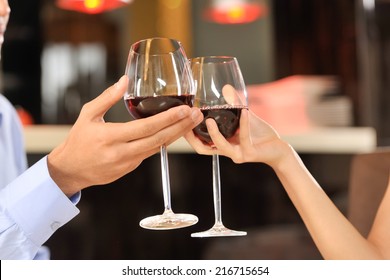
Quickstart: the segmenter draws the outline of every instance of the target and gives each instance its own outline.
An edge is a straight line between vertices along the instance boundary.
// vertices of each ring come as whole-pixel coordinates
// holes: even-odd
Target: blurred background
[[[22,1],[8,0],[12,10],[3,48],[1,79],[1,92],[19,109],[27,124],[73,124],[82,106],[116,81],[124,72],[130,45],[137,40],[155,36],[175,38],[182,42],[188,57],[211,55],[230,55],[238,58],[254,110],[271,102],[273,90],[289,95],[291,100],[291,116],[274,104],[264,118],[273,120],[275,113],[289,127],[295,126],[287,121],[299,113],[297,100],[304,96],[304,117],[313,125],[336,127],[373,127],[376,132],[378,146],[390,146],[390,1],[384,0],[247,0],[133,0],[119,8],[90,14],[88,10],[78,11],[61,9],[54,0],[36,0]],[[138,221],[145,216],[162,211],[159,159],[157,155],[147,160],[134,172],[113,183],[115,187],[86,190],[79,205],[82,212],[76,219],[55,234],[48,244],[52,250],[52,257],[60,259],[174,259],[230,258],[307,259],[320,257],[273,172],[266,166],[255,164],[235,165],[227,159],[221,159],[223,210],[227,226],[248,231],[248,238],[192,239],[189,233],[210,227],[213,221],[211,186],[211,158],[190,154],[170,154],[173,201],[174,208],[191,211],[200,217],[200,223],[193,228],[166,232],[152,232],[138,228]],[[346,210],[346,199],[352,153],[302,153],[301,157],[342,210]],[[130,119],[123,103],[119,103],[107,113],[106,121],[126,121]],[[29,160],[31,164],[43,155],[29,152]],[[93,6],[105,1],[87,1]],[[220,7],[229,7],[221,12]],[[298,120],[297,128],[303,123]],[[272,85],[271,89],[263,85]]]
[[[388,15],[390,4],[385,0],[332,1],[287,0],[258,0],[247,2],[259,4],[255,11],[233,10],[223,15],[209,12],[215,7],[232,2],[244,3],[249,0],[133,0],[123,7],[96,14],[90,14],[62,9],[57,6],[55,0],[33,0],[25,2],[10,0],[12,14],[4,46],[2,82],[3,92],[15,105],[20,106],[31,114],[35,123],[73,123],[83,103],[97,95],[100,91],[113,82],[123,73],[130,45],[137,40],[155,36],[171,37],[181,40],[189,56],[216,55],[230,55],[238,57],[247,85],[269,82],[293,75],[318,75],[335,77],[337,85],[330,88],[328,94],[346,96],[351,104],[350,110],[353,118],[349,120],[352,125],[372,126],[377,128],[379,144],[388,144],[390,140],[389,111],[386,107],[389,102],[389,46]],[[110,118],[124,120],[122,105]],[[85,0],[99,3],[103,0]]]

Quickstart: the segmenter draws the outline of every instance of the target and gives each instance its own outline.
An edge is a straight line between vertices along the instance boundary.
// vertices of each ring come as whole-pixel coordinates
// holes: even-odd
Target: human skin
[[[151,117],[122,123],[112,123],[104,121],[104,114],[116,103],[122,99],[127,86],[128,77],[123,76],[116,84],[110,87],[95,99],[85,104],[82,109],[78,118],[65,141],[53,150],[48,157],[48,166],[50,175],[65,194],[69,196],[87,187],[109,183],[134,170],[143,160],[159,151],[159,147],[164,144],[168,145],[192,129],[204,119],[199,109],[190,107],[185,105],[172,108],[166,111]]]
[[[226,140],[219,132],[215,121],[211,119],[206,120],[208,131],[214,143],[212,147],[201,142],[192,132],[186,133],[186,139],[198,153],[208,155],[217,154],[229,157],[236,163],[253,162],[263,162],[272,167],[305,224],[321,254],[326,259],[390,259],[390,180],[385,194],[378,210],[371,230],[367,238],[363,237],[338,209],[309,172],[298,155],[290,145],[281,139],[276,131],[268,124],[248,110],[242,110],[239,133],[232,139]]]

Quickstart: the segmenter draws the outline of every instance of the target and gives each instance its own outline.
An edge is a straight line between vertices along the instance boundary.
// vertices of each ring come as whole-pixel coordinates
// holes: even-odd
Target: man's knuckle
[[[152,125],[144,125],[140,127],[140,131],[142,135],[146,136],[153,135],[156,131],[155,127]]]
[[[154,137],[154,141],[153,142],[154,146],[160,146],[166,143],[167,140],[166,137],[165,137],[161,135],[157,135]]]

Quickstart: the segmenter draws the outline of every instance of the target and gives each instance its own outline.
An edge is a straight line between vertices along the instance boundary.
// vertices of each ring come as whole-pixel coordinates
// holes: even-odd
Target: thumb
[[[90,112],[93,116],[97,117],[101,117],[114,105],[122,98],[126,90],[128,81],[128,77],[125,75],[123,75],[118,82],[108,88],[100,95],[90,102]]]

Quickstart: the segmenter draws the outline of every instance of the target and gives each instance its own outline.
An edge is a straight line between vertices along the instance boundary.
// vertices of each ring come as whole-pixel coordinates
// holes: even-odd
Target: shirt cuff
[[[70,200],[60,189],[50,177],[47,166],[47,157],[44,157],[6,187],[5,197],[9,214],[20,227],[24,230],[27,237],[37,245],[42,245],[59,228],[75,217],[79,212],[78,208],[74,205],[80,200],[80,193],[75,194]]]

